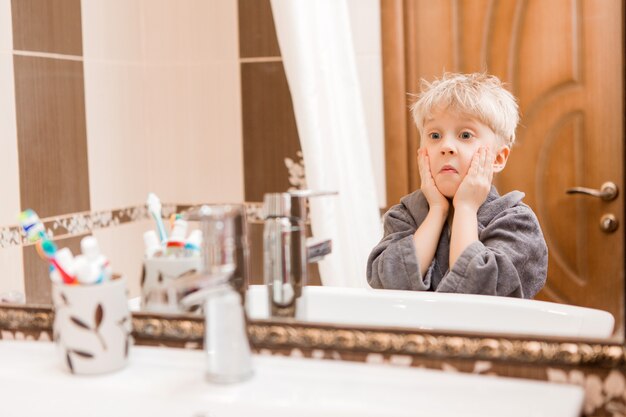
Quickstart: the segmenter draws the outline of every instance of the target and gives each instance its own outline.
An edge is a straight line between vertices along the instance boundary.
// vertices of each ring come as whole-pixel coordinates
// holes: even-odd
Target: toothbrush
[[[28,209],[20,213],[19,217],[19,221],[21,226],[25,233],[27,238],[31,242],[35,242],[42,238],[46,236],[44,227],[42,223],[36,213],[32,209]]]
[[[173,213],[170,217],[169,221],[170,229],[171,230],[173,230],[175,223],[176,220],[181,219],[182,219],[182,215],[181,214]]]
[[[28,209],[20,213],[19,220],[20,224],[30,242],[35,243],[36,249],[41,258],[50,262],[51,266],[58,271],[64,283],[68,284],[76,282],[74,278],[66,272],[56,259],[57,248],[53,241],[49,239],[45,231],[43,224],[36,213],[32,209]]]
[[[28,209],[20,213],[19,218],[19,222],[26,235],[28,241],[35,244],[36,249],[40,257],[45,260],[49,260],[49,256],[45,252],[40,241],[48,236],[46,236],[45,229],[37,214],[32,209]],[[54,252],[56,252],[56,248],[54,248]]]
[[[161,216],[161,212],[162,208],[161,202],[157,196],[153,192],[148,194],[147,204],[148,210],[153,217],[157,225],[157,228],[162,244],[165,244],[167,240],[167,235],[163,223]]]

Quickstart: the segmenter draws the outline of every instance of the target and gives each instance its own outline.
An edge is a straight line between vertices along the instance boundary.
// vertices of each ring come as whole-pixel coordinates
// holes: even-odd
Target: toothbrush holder
[[[59,283],[53,283],[52,294],[55,313],[53,327],[53,338],[57,346],[64,367],[73,374],[90,375],[108,373],[121,369],[127,364],[131,340],[132,323],[127,300],[126,279],[115,275],[112,280],[92,285],[70,285]]]
[[[180,295],[173,284],[175,280],[202,271],[202,260],[198,255],[196,257],[157,257],[145,259],[143,271],[141,279],[141,303],[143,311],[147,311],[163,313],[176,313],[180,312],[179,302]]]

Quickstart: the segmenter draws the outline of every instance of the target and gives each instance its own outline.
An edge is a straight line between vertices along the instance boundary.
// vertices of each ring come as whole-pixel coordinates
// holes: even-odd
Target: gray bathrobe
[[[449,225],[445,223],[433,260],[426,271],[420,271],[413,239],[413,235],[428,213],[429,207],[426,199],[420,190],[401,198],[401,203],[393,207],[384,215],[384,237],[372,251],[367,263],[367,276],[370,286],[377,288],[507,296],[531,299],[543,286],[546,280],[548,258],[547,247],[537,219],[532,209],[521,201],[525,194],[516,190],[501,197],[494,186],[477,213],[479,241],[470,244],[463,252],[450,271],[449,266],[450,234]]]

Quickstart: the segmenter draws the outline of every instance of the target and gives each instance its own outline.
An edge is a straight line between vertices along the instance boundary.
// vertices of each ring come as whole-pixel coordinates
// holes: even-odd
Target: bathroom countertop
[[[388,416],[459,416],[578,416],[582,406],[583,394],[582,387],[516,379],[452,373],[421,369],[339,361],[256,355],[252,358],[256,374],[246,382],[229,385],[217,385],[206,382],[203,377],[204,351],[197,350],[136,346],[132,348],[128,367],[113,373],[94,376],[74,376],[64,370],[54,344],[49,342],[0,341],[0,416],[139,416],[216,417],[239,416]]]

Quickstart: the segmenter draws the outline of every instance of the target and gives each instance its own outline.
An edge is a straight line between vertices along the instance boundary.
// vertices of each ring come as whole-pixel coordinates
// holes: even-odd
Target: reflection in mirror
[[[246,203],[250,250],[248,310],[253,318],[262,318],[269,307],[263,280],[263,259],[261,202],[265,193],[308,187],[303,157],[310,154],[299,144],[294,87],[289,86],[269,0],[154,4],[142,1],[122,6],[103,2],[77,2],[79,13],[62,13],[56,23],[38,19],[19,2],[5,2],[1,13],[15,17],[0,29],[0,83],[7,86],[0,100],[8,122],[0,124],[0,151],[9,162],[0,166],[4,197],[0,212],[0,262],[5,277],[0,284],[3,298],[34,304],[51,304],[47,263],[42,262],[34,246],[22,239],[15,217],[21,210],[33,207],[58,245],[77,253],[83,236],[94,235],[116,271],[127,277],[130,298],[141,306],[141,276],[154,280],[153,265],[147,265],[143,276],[144,233],[155,228],[144,201],[149,192],[156,192],[163,202],[163,220],[201,203]],[[548,281],[538,300],[563,304],[517,304],[517,300],[464,296],[406,292],[306,287],[297,303],[296,320],[460,330],[464,321],[477,323],[469,331],[542,334],[540,322],[573,336],[588,324],[582,310],[567,310],[569,304],[610,311],[616,319],[614,338],[623,337],[623,229],[604,234],[596,225],[605,211],[622,217],[623,196],[609,202],[564,194],[567,187],[594,187],[610,179],[621,187],[623,131],[621,53],[586,59],[585,51],[603,51],[608,41],[596,33],[622,33],[594,29],[620,26],[609,16],[621,13],[582,11],[578,3],[523,4],[516,13],[503,7],[485,11],[465,3],[452,11],[447,4],[417,4],[400,12],[416,25],[409,39],[398,38],[385,1],[348,1],[356,65],[372,160],[377,206],[385,209],[420,186],[416,160],[417,132],[408,118],[406,94],[418,92],[419,78],[434,79],[444,68],[467,72],[488,69],[508,83],[518,98],[523,120],[510,164],[494,181],[501,193],[515,189],[523,190],[544,231],[550,254]],[[462,40],[431,36],[455,13],[460,13],[481,30],[466,34]],[[64,40],[35,37],[33,21],[70,28]],[[322,284],[318,266],[309,266],[309,284]],[[599,315],[598,328],[607,329],[607,316]],[[445,322],[411,321],[419,317],[439,318]],[[518,39],[514,49],[498,39]],[[500,322],[487,327],[488,318],[506,318]],[[575,316],[566,326],[556,317]],[[383,79],[386,114],[383,139]],[[614,111],[598,112],[606,102]],[[80,16],[80,26],[65,20]],[[602,131],[611,142],[592,135]],[[359,177],[346,179],[356,185]],[[406,52],[394,48],[406,44]]]
[[[385,76],[386,141],[387,161],[398,160],[409,161],[407,169],[400,170],[405,176],[387,175],[388,202],[396,201],[420,187],[415,158],[419,137],[415,129],[405,129],[410,123],[406,109],[406,89],[417,92],[420,78],[431,80],[440,76],[443,68],[461,72],[488,71],[506,82],[517,99],[523,121],[517,132],[517,140],[505,169],[493,178],[500,194],[521,189],[525,194],[524,201],[536,213],[548,246],[548,280],[536,299],[589,307],[610,312],[616,319],[614,338],[621,341],[623,334],[624,294],[624,231],[610,233],[598,226],[605,213],[623,213],[623,202],[619,198],[610,202],[566,194],[568,189],[582,185],[594,188],[609,180],[621,181],[623,174],[623,74],[620,70],[622,53],[615,56],[604,46],[610,41],[621,42],[622,21],[614,15],[622,12],[619,5],[592,7],[582,3],[551,2],[549,8],[536,2],[514,2],[516,7],[485,9],[465,4],[456,9],[447,4],[415,3],[399,8],[383,8],[383,17],[392,21],[389,28],[402,28],[402,19],[394,20],[397,12],[410,23],[411,31],[400,37],[402,48],[393,49],[395,43],[383,41],[383,49],[389,47],[385,68],[392,68],[409,85],[393,86],[394,75]],[[459,39],[432,35],[433,31],[449,24],[464,35]],[[611,141],[598,131],[611,130]],[[397,112],[407,116],[397,121],[393,119]],[[383,29],[383,37],[398,38]],[[464,30],[470,20],[475,30]],[[611,111],[604,111],[606,102],[611,102]],[[599,55],[590,57],[590,50],[598,51]],[[510,44],[502,39],[516,40]]]
[[[612,336],[614,325],[613,316],[605,311],[548,302],[469,294],[454,294],[389,290],[376,290],[361,288],[343,288],[320,286],[305,287],[296,304],[296,319],[303,322],[320,323],[331,323],[356,326],[378,326],[388,328],[403,328],[457,332],[478,332],[491,335],[560,336],[558,337],[603,339]],[[246,298],[248,315],[253,319],[267,319],[271,301],[267,294],[267,287],[262,285],[249,286]]]

